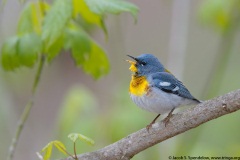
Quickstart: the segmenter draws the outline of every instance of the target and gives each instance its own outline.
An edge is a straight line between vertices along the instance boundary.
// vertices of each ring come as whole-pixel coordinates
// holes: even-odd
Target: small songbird
[[[151,54],[143,54],[135,58],[134,56],[127,55],[135,61],[127,60],[131,65],[129,69],[133,72],[132,78],[131,78],[129,90],[131,98],[135,104],[141,108],[151,112],[158,113],[157,117],[146,127],[148,131],[158,118],[161,114],[168,113],[168,115],[163,121],[166,126],[170,119],[175,108],[182,106],[191,105],[200,103],[200,101],[193,97],[186,87],[185,87],[181,81],[180,81],[167,70],[164,67],[161,63],[156,57]]]

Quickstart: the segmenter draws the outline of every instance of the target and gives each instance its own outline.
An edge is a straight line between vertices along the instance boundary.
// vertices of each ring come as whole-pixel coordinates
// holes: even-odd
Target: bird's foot
[[[170,121],[170,118],[174,115],[173,112],[175,108],[173,108],[170,112],[167,117],[162,120],[162,121],[165,125],[165,128]]]
[[[159,113],[150,124],[146,126],[147,131],[149,132],[149,129],[153,127],[152,126],[158,118],[160,115]]]
[[[170,122],[170,118],[174,115],[172,113],[169,117],[169,114],[167,117],[162,120],[162,121],[165,125],[166,128],[167,124]]]
[[[151,129],[153,124],[155,124],[151,122],[151,123],[146,126],[146,129],[149,133],[150,127]]]

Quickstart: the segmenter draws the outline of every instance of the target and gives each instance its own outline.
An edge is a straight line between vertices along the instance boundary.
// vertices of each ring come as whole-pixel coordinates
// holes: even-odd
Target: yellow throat
[[[130,83],[129,92],[134,95],[139,96],[143,95],[147,93],[149,87],[147,86],[149,86],[147,81],[145,77],[144,76],[138,77],[137,77],[133,75]]]

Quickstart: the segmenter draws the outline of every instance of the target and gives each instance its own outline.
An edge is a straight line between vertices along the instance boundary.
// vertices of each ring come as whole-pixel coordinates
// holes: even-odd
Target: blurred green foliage
[[[31,68],[38,62],[41,56],[45,57],[50,62],[59,54],[62,49],[70,50],[77,65],[82,67],[85,72],[91,75],[95,78],[97,78],[109,72],[109,63],[105,52],[88,34],[77,20],[79,15],[84,21],[96,26],[101,27],[106,34],[107,30],[104,24],[104,19],[108,13],[117,14],[124,12],[130,12],[136,19],[136,15],[138,12],[138,8],[134,5],[126,1],[112,0],[55,0],[51,5],[44,1],[30,2],[25,7],[20,16],[17,31],[17,35],[5,41],[2,47],[1,61],[4,69],[8,71],[24,66]]]
[[[201,7],[200,8],[199,13],[200,19],[202,23],[209,26],[214,26],[212,27],[216,28],[221,31],[226,31],[234,22],[232,22],[234,7],[240,7],[237,0],[215,0],[207,1],[207,0],[203,2]]]
[[[65,144],[70,153],[73,153],[73,143],[68,139],[68,135],[71,133],[82,133],[94,139],[94,141],[97,136],[96,133],[100,134],[100,132],[93,132],[100,124],[101,123],[96,123],[96,119],[98,116],[97,112],[98,112],[97,104],[96,99],[92,93],[86,88],[82,86],[74,86],[66,95],[62,106],[59,111],[59,118],[57,121],[56,133],[59,140]],[[76,143],[76,152],[78,153],[82,153],[93,149],[94,148],[90,148],[84,144],[80,143]],[[94,125],[94,129],[92,128]]]
[[[199,12],[200,21],[206,26],[212,27],[215,31],[220,31],[221,37],[219,46],[217,49],[217,54],[213,63],[207,82],[205,89],[204,96],[206,98],[211,98],[219,94],[222,88],[221,87],[224,83],[224,79],[226,79],[228,72],[227,73],[228,66],[233,66],[230,62],[232,57],[234,53],[233,49],[236,41],[237,33],[240,28],[240,1],[236,0],[214,0],[210,1],[203,1],[201,6]],[[234,66],[238,68],[238,65]],[[234,83],[231,84],[234,85]]]

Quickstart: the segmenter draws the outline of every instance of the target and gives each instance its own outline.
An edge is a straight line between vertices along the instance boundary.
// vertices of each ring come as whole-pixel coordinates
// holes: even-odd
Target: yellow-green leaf
[[[21,13],[20,18],[18,22],[17,33],[21,35],[22,34],[24,34],[34,32],[38,34],[40,34],[42,29],[42,23],[44,16],[44,11],[45,13],[48,9],[49,11],[49,6],[47,3],[43,2],[39,1],[41,2],[32,2],[28,3]]]
[[[52,152],[52,149],[53,145],[61,152],[66,155],[66,149],[65,145],[61,142],[57,140],[53,141],[52,141],[47,144],[41,151],[42,152],[44,152],[44,157],[43,155],[44,160],[49,160],[51,156]]]
[[[62,142],[56,140],[54,141],[53,142],[54,146],[61,152],[66,155],[67,155],[66,151],[66,147],[65,146]]]
[[[48,11],[50,7],[46,2],[39,1],[35,3],[34,3],[32,7],[32,21],[34,29],[34,30],[36,33],[40,33],[42,32],[42,28],[43,20],[45,17],[45,13],[48,12]]]
[[[52,148],[53,144],[54,141],[52,141],[48,143],[41,151],[42,152],[44,152],[44,157],[43,155],[44,160],[49,160],[51,156],[52,152]]]
[[[95,142],[90,138],[78,133],[72,133],[68,135],[68,139],[69,138],[75,143],[77,139],[78,139],[90,145],[94,145]]]
[[[89,8],[86,4],[84,0],[73,0],[73,2],[74,10],[73,8],[74,16],[75,18],[78,14],[82,14],[81,15],[87,22],[98,25],[100,26],[101,24],[102,19],[101,16],[89,10]]]
[[[73,7],[74,5],[73,11],[74,17],[78,17],[76,16],[81,15],[82,18],[87,22],[91,24],[97,25],[97,26],[101,27],[104,31],[106,34],[106,29],[105,25],[103,21],[103,17],[102,16],[91,11],[84,0],[73,0]]]

